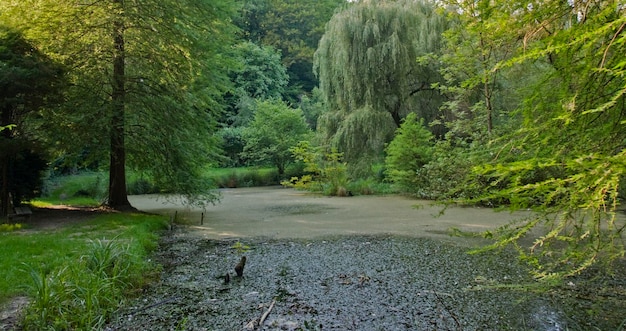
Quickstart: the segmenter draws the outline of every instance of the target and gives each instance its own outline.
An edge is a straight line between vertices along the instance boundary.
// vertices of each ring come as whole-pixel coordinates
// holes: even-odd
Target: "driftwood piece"
[[[276,300],[273,300],[270,305],[266,312],[263,313],[259,322],[259,327],[261,327],[268,316],[273,308],[275,304]]]

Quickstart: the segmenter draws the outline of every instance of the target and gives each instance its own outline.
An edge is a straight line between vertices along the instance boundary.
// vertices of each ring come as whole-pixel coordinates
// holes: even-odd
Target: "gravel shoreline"
[[[563,314],[538,295],[516,289],[515,284],[529,281],[527,271],[515,262],[515,255],[467,255],[467,247],[429,238],[414,238],[388,235],[348,236],[293,240],[281,239],[245,238],[241,243],[251,247],[245,254],[232,247],[238,241],[207,239],[191,235],[183,227],[163,239],[155,258],[163,267],[161,280],[147,288],[143,294],[119,311],[107,330],[149,329],[156,330],[443,330],[565,330]],[[248,257],[243,278],[234,277],[234,268],[242,254]],[[269,311],[262,326],[257,325],[263,314]],[[228,272],[232,280],[225,285],[223,276]]]

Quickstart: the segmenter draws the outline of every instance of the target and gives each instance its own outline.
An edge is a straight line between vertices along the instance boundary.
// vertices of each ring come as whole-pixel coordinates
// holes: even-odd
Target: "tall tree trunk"
[[[492,97],[492,93],[491,89],[489,85],[489,77],[490,76],[486,75],[484,86],[485,105],[487,113],[487,130],[488,134],[491,134],[493,129],[493,114]]]
[[[117,20],[114,24],[114,29],[113,33],[114,43],[112,99],[111,133],[110,160],[108,198],[108,205],[115,209],[128,209],[132,208],[128,200],[127,193],[125,167],[126,154],[124,142],[125,134],[125,99],[126,95],[125,86],[125,63],[124,40],[124,23]],[[118,0],[114,2],[121,3],[122,0]]]
[[[487,133],[490,135],[493,129],[493,108],[492,104],[491,71],[489,64],[489,61],[492,56],[492,52],[491,47],[487,45],[481,34],[480,41],[480,45],[482,52],[483,80],[483,92],[485,99],[485,104],[487,119]],[[493,81],[495,81],[495,77],[494,75]]]
[[[9,170],[11,155],[9,150],[7,149],[0,152],[0,180],[1,184],[0,191],[0,217],[6,217],[10,211],[9,208],[10,204],[9,189],[10,185]],[[0,112],[0,127],[9,125],[11,121],[11,117],[12,111],[10,106],[5,106]],[[5,140],[5,146],[8,146],[9,139],[11,139],[11,130],[6,129],[0,133],[0,139]]]
[[[10,203],[9,199],[9,188],[8,177],[9,159],[8,155],[3,155],[5,156],[0,156],[0,167],[1,175],[0,173],[1,178],[0,179],[2,184],[0,194],[0,218],[8,217]]]

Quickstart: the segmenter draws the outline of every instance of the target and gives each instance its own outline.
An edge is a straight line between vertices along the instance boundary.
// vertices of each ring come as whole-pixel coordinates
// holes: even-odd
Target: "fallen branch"
[[[129,315],[135,315],[135,314],[146,310],[152,308],[168,303],[178,300],[178,297],[176,296],[169,298],[153,304],[140,308],[137,309],[131,312]]]
[[[440,297],[437,291],[432,291],[432,292],[448,313],[452,318],[454,321],[456,325],[458,330],[462,330],[462,326],[460,322],[452,311],[446,304],[442,298]],[[446,294],[442,292],[441,294]]]
[[[275,304],[276,300],[273,300],[270,305],[267,311],[262,315],[260,320],[259,323],[259,327],[261,327],[273,308]]]

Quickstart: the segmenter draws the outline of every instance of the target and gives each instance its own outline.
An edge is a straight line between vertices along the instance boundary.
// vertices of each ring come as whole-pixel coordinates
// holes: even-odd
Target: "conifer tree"
[[[130,208],[126,190],[126,170],[128,166],[148,172],[164,189],[192,196],[205,190],[198,171],[217,153],[212,138],[214,116],[220,111],[219,98],[229,86],[227,50],[235,31],[229,21],[235,9],[232,1],[190,1],[120,0],[95,1],[45,0],[26,0],[18,2],[3,3],[0,13],[2,19],[19,28],[47,54],[71,68],[70,77],[72,84],[64,108],[45,114],[49,130],[56,133],[59,149],[66,154],[87,154],[94,160],[109,159],[109,186],[107,204],[118,209]]]

